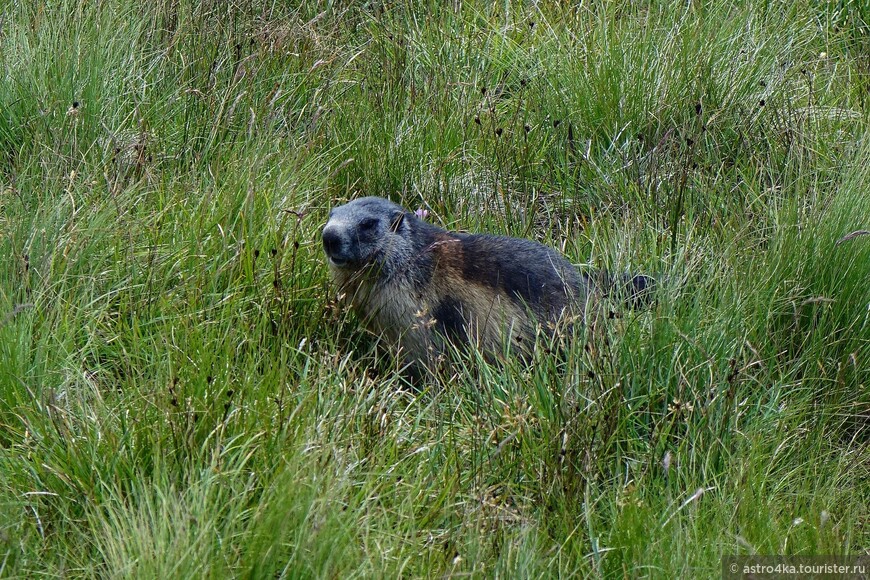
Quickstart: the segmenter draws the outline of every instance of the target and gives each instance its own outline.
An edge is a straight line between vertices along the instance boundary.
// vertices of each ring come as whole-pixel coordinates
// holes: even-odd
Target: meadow
[[[0,577],[217,578],[384,577],[718,577],[726,554],[867,554],[870,549],[870,167],[870,9],[863,0],[577,2],[174,0],[0,0]],[[446,228],[529,237],[560,249],[580,268],[649,273],[662,280],[653,305],[637,311],[605,302],[560,354],[541,344],[533,364],[487,364],[476,352],[451,352],[452,366],[417,393],[409,389],[394,361],[341,305],[329,280],[319,235],[330,207],[361,195],[387,196]]]

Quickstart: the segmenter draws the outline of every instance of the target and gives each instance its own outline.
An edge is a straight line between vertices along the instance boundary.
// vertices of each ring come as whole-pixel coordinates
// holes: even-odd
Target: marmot
[[[321,236],[332,276],[344,298],[351,303],[369,329],[387,340],[416,379],[442,354],[446,342],[477,345],[488,358],[496,358],[510,349],[529,354],[539,330],[550,336],[560,323],[581,320],[594,287],[615,285],[604,276],[583,274],[556,250],[530,240],[504,236],[450,232],[422,220],[399,205],[379,197],[363,197],[332,209]],[[646,294],[652,281],[644,276],[623,278],[631,298]]]

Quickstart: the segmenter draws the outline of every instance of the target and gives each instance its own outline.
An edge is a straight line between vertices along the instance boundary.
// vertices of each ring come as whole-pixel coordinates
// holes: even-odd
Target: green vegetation
[[[870,236],[842,237],[870,227],[870,11],[861,0],[774,2],[531,2],[288,2],[1,0],[0,16],[0,576],[175,577],[503,576],[719,577],[722,554],[865,554],[870,542]],[[318,240],[329,206],[364,193],[391,197],[446,227],[527,236],[560,248],[577,264],[658,274],[665,282],[652,309],[596,316],[562,357],[541,352],[532,368],[488,366],[471,354],[455,355],[455,371],[418,395],[408,393],[394,363],[335,301]]]

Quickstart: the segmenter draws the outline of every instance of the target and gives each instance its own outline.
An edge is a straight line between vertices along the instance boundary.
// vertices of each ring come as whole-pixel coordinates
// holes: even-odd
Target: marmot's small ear
[[[390,226],[390,230],[392,233],[396,233],[404,221],[405,215],[404,211],[397,211],[393,216],[391,220]]]

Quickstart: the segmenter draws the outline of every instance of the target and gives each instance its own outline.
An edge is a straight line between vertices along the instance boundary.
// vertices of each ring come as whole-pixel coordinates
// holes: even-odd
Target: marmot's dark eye
[[[366,218],[360,222],[360,229],[364,231],[370,231],[376,228],[378,221],[376,218]]]

